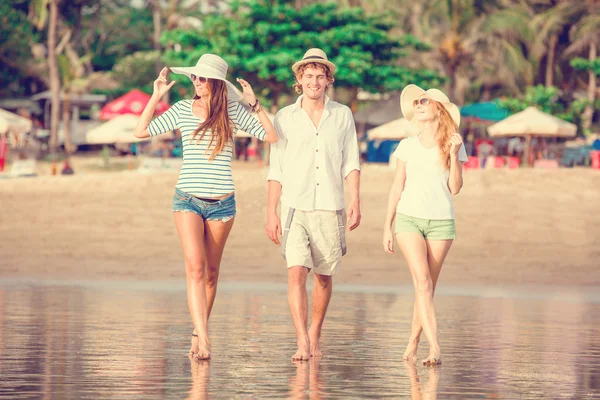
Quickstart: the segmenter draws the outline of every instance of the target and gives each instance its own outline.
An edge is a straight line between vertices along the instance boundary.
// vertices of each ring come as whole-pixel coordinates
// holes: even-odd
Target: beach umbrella
[[[127,143],[131,143],[149,140],[149,138],[142,139],[136,138],[133,134],[139,118],[138,116],[130,114],[124,114],[116,117],[88,131],[86,135],[87,144],[104,144]]]
[[[509,114],[508,110],[500,107],[494,102],[482,102],[478,103],[475,103],[465,106],[460,109],[461,116],[467,118],[472,118],[484,121],[496,122],[507,118]]]
[[[140,116],[147,104],[150,100],[151,96],[137,89],[134,89],[126,94],[106,104],[101,110],[100,115],[100,119],[105,120],[109,120],[118,116],[128,114]],[[155,115],[158,115],[166,111],[170,107],[167,103],[160,101],[155,110]]]
[[[577,130],[577,126],[554,116],[543,112],[534,107],[529,107],[524,110],[488,127],[487,130],[491,137],[523,136],[527,138],[524,153],[524,160],[528,161],[531,145],[532,137],[572,137],[576,136]]]
[[[5,133],[9,131],[15,134],[20,135],[24,134],[32,130],[32,121],[28,119],[0,108],[0,133]]]
[[[417,126],[409,121],[405,118],[399,118],[369,130],[367,134],[369,140],[400,140],[404,138],[418,134],[418,130]]]

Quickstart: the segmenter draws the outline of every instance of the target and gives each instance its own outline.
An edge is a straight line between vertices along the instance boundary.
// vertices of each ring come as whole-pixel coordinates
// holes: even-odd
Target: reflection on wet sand
[[[424,374],[427,378],[426,382],[421,382],[415,363],[404,361],[409,379],[410,379],[411,395],[411,400],[433,400],[437,399],[437,393],[442,367],[441,365],[432,366],[425,368]]]
[[[191,329],[184,290],[130,289],[124,286],[95,288],[78,285],[4,285],[0,284],[0,397],[23,398],[87,398],[152,399],[175,398],[203,399],[258,398],[303,398],[316,399],[378,397],[425,399],[446,398],[587,398],[600,396],[600,304],[547,299],[460,297],[440,294],[436,299],[444,363],[442,367],[431,368],[405,363],[402,356],[411,325],[412,294],[343,291],[341,284],[331,304],[322,337],[323,358],[292,364],[288,359],[295,349],[295,333],[289,314],[285,289],[260,288],[241,290],[224,287],[215,305],[210,327],[213,355],[212,361],[199,363],[187,358]],[[418,356],[427,354],[427,343],[422,340]]]

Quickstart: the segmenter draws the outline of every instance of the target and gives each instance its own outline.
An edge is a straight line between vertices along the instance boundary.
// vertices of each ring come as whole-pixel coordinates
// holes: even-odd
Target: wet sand
[[[246,399],[250,398],[333,399],[365,398],[458,399],[500,398],[505,399],[567,398],[588,399],[600,397],[600,336],[597,322],[600,317],[600,301],[560,301],[551,296],[530,299],[527,290],[514,298],[485,298],[439,294],[436,298],[444,363],[440,367],[430,368],[404,363],[401,358],[410,329],[412,302],[411,294],[380,291],[379,286],[352,288],[342,285],[333,298],[323,332],[324,359],[292,364],[295,336],[288,312],[284,285],[253,285],[242,290],[226,283],[221,289],[211,320],[213,360],[198,364],[187,359],[191,329],[183,285],[147,281],[147,287],[128,287],[126,280],[99,285],[97,281],[45,284],[0,279],[0,397],[80,399],[94,398],[143,399]],[[424,339],[418,357],[427,356],[427,346]]]
[[[36,178],[0,180],[0,277],[25,277],[49,279],[146,280],[182,279],[184,275],[180,245],[175,230],[170,206],[178,170],[148,174],[133,171],[117,172],[101,172],[99,159],[74,159],[76,175],[65,177],[40,176]],[[464,190],[455,198],[458,237],[447,259],[441,278],[443,285],[545,285],[600,286],[600,245],[597,240],[600,236],[600,172],[588,169],[567,169],[551,170],[521,169],[466,171]],[[267,238],[264,231],[266,207],[266,170],[255,163],[235,162],[234,167],[238,212],[235,224],[223,257],[221,277],[222,281],[257,282],[286,282],[286,270],[278,249]],[[348,254],[336,279],[336,283],[387,285],[411,283],[405,262],[399,253],[389,256],[383,252],[381,242],[382,226],[389,187],[394,173],[385,165],[363,165],[361,186],[363,217],[361,227],[348,234]]]

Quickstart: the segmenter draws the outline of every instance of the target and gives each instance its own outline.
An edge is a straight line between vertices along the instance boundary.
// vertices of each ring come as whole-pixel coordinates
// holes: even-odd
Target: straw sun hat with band
[[[401,94],[400,103],[402,113],[407,120],[411,121],[415,114],[414,109],[415,105],[414,102],[424,95],[433,100],[440,103],[448,112],[458,128],[460,124],[460,109],[453,103],[449,99],[440,89],[431,89],[425,90],[412,83],[404,88]]]
[[[227,87],[227,96],[229,101],[240,101],[243,97],[242,93],[230,82],[226,78],[228,67],[227,62],[222,58],[213,54],[203,54],[194,67],[171,67],[170,69],[173,73],[186,75],[188,78],[192,79],[192,75],[196,76],[224,81]]]
[[[333,63],[328,60],[326,53],[322,50],[318,48],[311,48],[304,54],[303,59],[293,64],[292,69],[295,74],[302,65],[310,63],[317,63],[322,64],[328,67],[332,75],[336,72],[336,67]]]

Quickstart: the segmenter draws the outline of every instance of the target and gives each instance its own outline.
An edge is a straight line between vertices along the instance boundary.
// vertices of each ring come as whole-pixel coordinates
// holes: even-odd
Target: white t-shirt
[[[417,218],[436,220],[454,219],[454,214],[452,198],[448,185],[449,175],[449,170],[442,165],[438,146],[428,149],[421,144],[418,136],[414,136],[402,140],[393,155],[406,163],[406,177],[404,189],[397,207],[397,212]],[[458,160],[465,163],[468,159],[464,145],[459,148]]]

